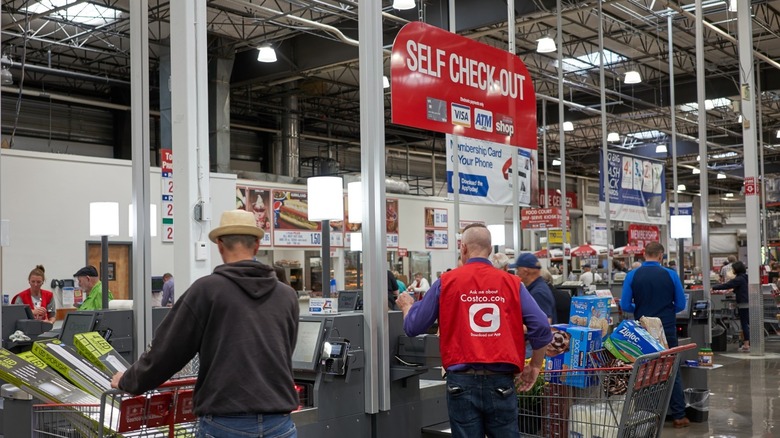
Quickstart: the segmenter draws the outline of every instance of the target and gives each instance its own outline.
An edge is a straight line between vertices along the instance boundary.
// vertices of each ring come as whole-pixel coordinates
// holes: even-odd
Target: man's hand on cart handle
[[[111,383],[111,387],[117,389],[119,389],[119,383],[123,375],[123,373],[122,372],[118,372],[113,375]]]

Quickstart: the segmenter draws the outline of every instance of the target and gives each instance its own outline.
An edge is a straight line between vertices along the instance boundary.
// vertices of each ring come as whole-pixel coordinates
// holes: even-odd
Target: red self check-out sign
[[[412,22],[403,27],[395,39],[392,50],[391,66],[392,86],[392,123],[532,149],[537,148],[535,91],[528,70],[518,57],[510,53],[469,39],[420,22]]]

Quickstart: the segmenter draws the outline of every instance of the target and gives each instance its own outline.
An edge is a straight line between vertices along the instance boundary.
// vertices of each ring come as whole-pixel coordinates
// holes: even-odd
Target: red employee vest
[[[16,295],[11,302],[12,304],[17,302],[19,300],[34,310],[34,304],[31,295],[30,289],[21,292]],[[49,291],[41,289],[41,302],[39,307],[47,308],[49,304],[53,299],[53,293]]]
[[[486,263],[475,262],[466,264],[441,276],[440,309],[439,317],[440,331],[440,350],[445,370],[455,364],[474,363],[492,364],[506,363],[515,365],[520,372],[523,368],[525,356],[525,345],[520,297],[520,281],[518,277],[497,269]]]

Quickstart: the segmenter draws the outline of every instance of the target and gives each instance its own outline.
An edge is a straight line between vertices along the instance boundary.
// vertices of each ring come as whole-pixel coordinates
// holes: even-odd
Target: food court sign
[[[415,22],[404,25],[393,43],[391,63],[392,87],[392,121],[397,124],[532,149],[537,149],[536,116],[536,97],[531,78],[526,67],[518,57],[510,53],[443,30],[421,22]]]

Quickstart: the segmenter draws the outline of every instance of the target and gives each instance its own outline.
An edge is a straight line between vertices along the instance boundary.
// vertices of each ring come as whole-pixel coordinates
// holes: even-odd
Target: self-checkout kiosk
[[[300,438],[319,438],[353,436],[378,438],[419,435],[424,427],[447,421],[447,415],[444,382],[420,379],[429,369],[417,364],[407,364],[394,358],[389,370],[391,410],[370,415],[365,412],[366,377],[365,366],[364,317],[361,312],[352,311],[347,313],[300,316],[297,345],[293,354],[294,378],[300,401],[300,409],[292,414]],[[403,336],[401,311],[388,313],[390,357],[397,357]]]
[[[67,345],[73,345],[73,338],[75,334],[95,331],[100,333],[124,359],[131,363],[135,361],[133,327],[133,310],[95,310],[93,311],[76,311],[67,314],[60,333],[41,334],[41,337],[57,337]]]

